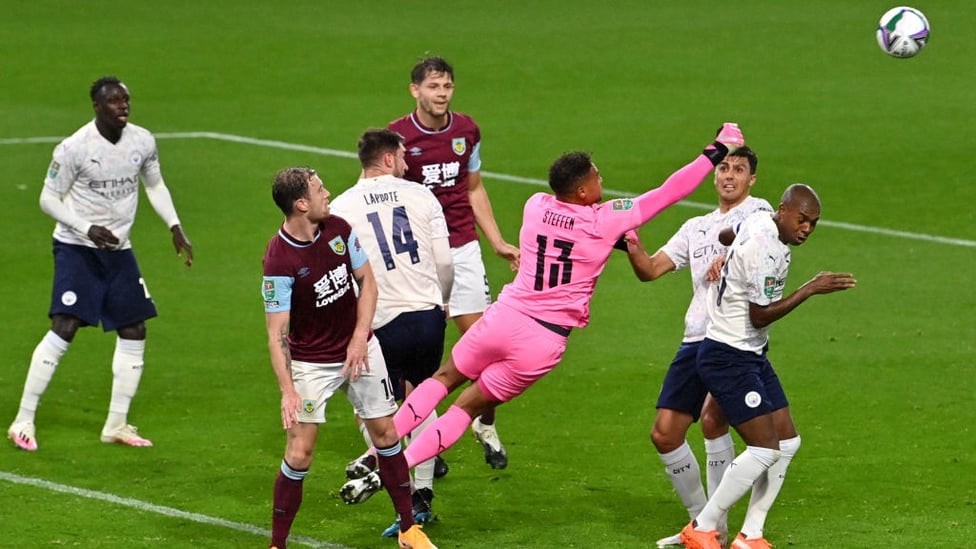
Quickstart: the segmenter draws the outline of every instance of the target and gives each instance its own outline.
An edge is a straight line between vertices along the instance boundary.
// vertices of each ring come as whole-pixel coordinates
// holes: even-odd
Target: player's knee
[[[655,423],[651,430],[650,438],[658,453],[663,454],[671,452],[680,447],[684,442],[685,438],[685,434],[679,430],[670,428],[659,423]]]
[[[122,327],[119,328],[117,332],[119,337],[123,339],[136,340],[146,340],[146,326],[144,322],[139,322],[137,323]]]
[[[701,427],[703,435],[707,439],[716,439],[726,435],[729,431],[729,426],[726,419],[723,414],[706,413],[701,416]]]
[[[81,325],[81,319],[70,315],[56,314],[51,317],[51,331],[63,340],[70,343]]]
[[[399,439],[396,428],[391,415],[389,417],[371,420],[366,420],[367,427],[371,439],[375,447],[384,448],[395,445]]]

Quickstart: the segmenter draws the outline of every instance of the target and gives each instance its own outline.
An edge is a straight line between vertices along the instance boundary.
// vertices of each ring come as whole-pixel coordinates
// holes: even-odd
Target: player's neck
[[[748,197],[750,195],[744,195],[739,199],[735,201],[727,202],[729,201],[720,201],[719,208],[720,213],[727,213],[727,212],[743,203]]]
[[[120,140],[123,129],[110,126],[103,124],[96,118],[95,123],[97,129],[102,136],[111,143],[116,144]]]
[[[451,115],[450,111],[445,112],[445,114],[440,116],[434,116],[419,108],[415,110],[415,115],[420,124],[426,128],[435,131],[440,131],[447,127],[450,122]]]
[[[290,236],[296,240],[304,242],[309,242],[313,241],[319,229],[319,222],[313,222],[304,216],[295,216],[286,220],[283,225],[284,231]]]

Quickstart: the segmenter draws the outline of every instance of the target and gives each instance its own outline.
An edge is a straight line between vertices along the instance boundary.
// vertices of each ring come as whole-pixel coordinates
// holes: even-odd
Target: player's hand
[[[811,280],[804,285],[810,288],[813,294],[824,294],[849,289],[855,287],[857,282],[852,273],[844,273],[820,272]]]
[[[520,249],[506,242],[504,242],[494,250],[497,255],[509,262],[511,271],[517,272],[518,270],[520,259]]]
[[[726,146],[729,154],[733,152],[744,145],[745,141],[740,129],[736,123],[727,122],[720,128],[716,137],[715,141]]]
[[[187,267],[191,266],[193,261],[192,246],[179,224],[177,224],[171,228],[173,244],[176,250],[177,255],[184,258],[184,262]]]
[[[721,271],[726,261],[726,256],[720,256],[713,261],[710,265],[705,277],[706,280],[712,282],[719,280],[721,277]]]
[[[88,236],[97,247],[101,249],[116,249],[120,242],[118,238],[108,229],[105,227],[97,225],[92,225],[87,232]]]
[[[370,372],[368,361],[368,347],[366,339],[353,337],[348,345],[346,357],[341,374],[344,377],[348,377],[350,382],[356,381],[361,377],[364,372]]]
[[[281,405],[281,414],[283,427],[286,431],[298,423],[298,414],[301,409],[302,401],[301,396],[293,390],[282,394]]]

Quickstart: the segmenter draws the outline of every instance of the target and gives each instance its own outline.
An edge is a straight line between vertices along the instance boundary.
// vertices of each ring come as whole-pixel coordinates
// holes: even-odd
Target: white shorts
[[[484,312],[491,303],[491,293],[481,252],[479,241],[475,240],[456,248],[452,248],[452,255],[454,263],[454,280],[449,305],[449,313],[451,317]]]
[[[386,366],[379,343],[375,337],[371,337],[368,343],[368,357],[369,371],[364,373],[356,382],[350,382],[340,374],[344,363],[334,363],[322,364],[299,361],[292,361],[292,378],[296,390],[302,398],[302,408],[298,415],[298,422],[303,423],[326,423],[326,403],[338,391],[343,391],[359,416],[365,419],[385,417],[394,414],[397,409],[387,372]]]

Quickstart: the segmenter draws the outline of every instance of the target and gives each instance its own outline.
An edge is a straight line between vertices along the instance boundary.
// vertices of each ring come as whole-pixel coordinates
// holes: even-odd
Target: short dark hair
[[[574,190],[590,172],[593,163],[590,153],[579,151],[572,151],[564,154],[555,160],[549,171],[549,185],[557,196],[563,196]]]
[[[447,74],[453,82],[454,76],[453,67],[444,58],[437,56],[428,56],[421,59],[413,68],[411,72],[411,82],[415,84],[421,84],[427,75],[434,72],[438,72]]]
[[[93,102],[97,101],[96,98],[102,89],[104,87],[108,85],[123,85],[120,79],[114,76],[103,76],[92,83],[90,90],[90,97]]]
[[[372,128],[365,131],[360,138],[358,144],[358,156],[363,168],[376,164],[384,153],[396,153],[404,141],[404,137],[400,134],[387,128],[380,129]]]
[[[756,174],[758,163],[758,158],[753,150],[747,146],[742,146],[727,155],[728,156],[742,157],[746,158],[749,164],[751,174]]]
[[[275,174],[272,185],[272,196],[274,201],[285,215],[289,216],[293,213],[295,201],[301,198],[309,198],[308,181],[317,174],[315,170],[307,167],[290,167],[280,170]]]

